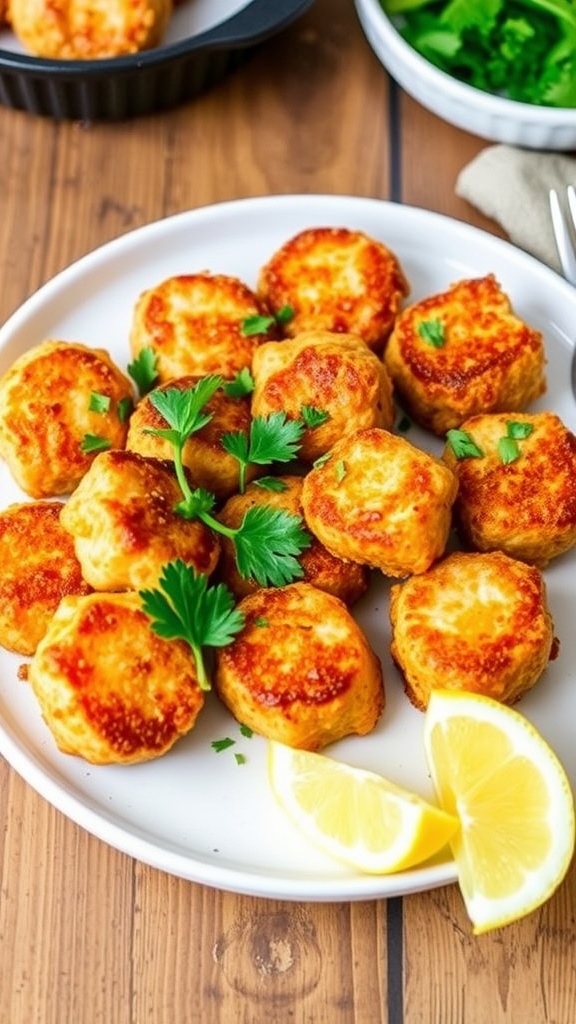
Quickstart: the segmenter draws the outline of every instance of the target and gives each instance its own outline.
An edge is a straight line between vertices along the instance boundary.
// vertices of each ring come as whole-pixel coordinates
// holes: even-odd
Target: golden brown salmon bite
[[[454,508],[458,531],[464,545],[481,551],[500,550],[514,557],[543,567],[554,558],[571,549],[576,543],[576,437],[554,412],[532,413],[498,413],[479,415],[465,420],[460,429],[448,433],[443,458],[458,478],[459,488]],[[470,443],[477,449],[474,456],[467,455]]]
[[[221,274],[197,273],[170,277],[142,292],[134,305],[129,345],[135,358],[143,350],[151,348],[156,356],[159,383],[187,375],[203,376],[214,373],[230,378],[245,367],[250,367],[254,350],[261,342],[277,337],[276,322],[267,307],[246,284],[237,278]]]
[[[268,343],[259,347],[254,354],[253,363],[254,391],[252,399],[252,413],[257,416],[281,410],[294,419],[303,419],[306,425],[298,457],[308,465],[325,453],[346,432],[373,426],[391,429],[394,421],[391,381],[382,360],[356,335],[317,330],[302,333],[281,343]]]
[[[391,591],[390,618],[392,629],[391,653],[403,677],[407,695],[413,704],[422,710],[427,707],[430,694],[435,689],[466,691],[491,697],[503,703],[513,704],[537,683],[556,650],[553,621],[548,606],[545,583],[540,570],[501,553],[454,552],[428,571],[393,586]]]
[[[307,583],[295,583],[285,587],[261,589],[243,599],[237,607],[245,615],[245,626],[232,643],[217,652],[215,684],[220,697],[237,720],[265,737],[308,750],[318,750],[339,739],[352,734],[364,735],[375,728],[384,706],[384,687],[380,663],[364,635],[343,602]]]
[[[280,326],[286,336],[292,337],[304,331],[322,330],[359,335],[370,348],[378,352],[382,350],[404,298],[409,293],[409,285],[397,257],[387,246],[362,232],[342,227],[318,227],[305,230],[288,240],[274,253],[260,270],[257,290],[263,301],[277,314],[282,310],[291,310],[292,314]]]
[[[509,299],[492,273],[484,277],[459,281],[444,292],[423,299],[404,310],[398,317],[384,354],[385,363],[400,401],[419,424],[439,435],[460,424],[469,416],[479,413],[522,409],[545,392],[545,354],[542,334],[526,323],[513,312]]]

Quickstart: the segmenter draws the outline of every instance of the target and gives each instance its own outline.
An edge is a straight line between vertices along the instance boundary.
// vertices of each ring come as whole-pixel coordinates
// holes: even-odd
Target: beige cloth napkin
[[[555,187],[562,197],[566,186],[571,183],[576,187],[576,159],[557,153],[532,151],[501,144],[486,147],[459,174],[455,187],[456,195],[465,199],[487,216],[499,223],[516,245],[537,257],[559,272],[560,266],[550,218],[549,189]]]

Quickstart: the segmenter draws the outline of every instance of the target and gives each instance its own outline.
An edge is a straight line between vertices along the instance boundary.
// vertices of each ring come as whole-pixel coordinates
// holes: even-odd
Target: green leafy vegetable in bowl
[[[576,0],[381,0],[382,7],[405,40],[424,57],[445,72],[462,81],[481,90],[521,102],[554,107],[576,107]]]

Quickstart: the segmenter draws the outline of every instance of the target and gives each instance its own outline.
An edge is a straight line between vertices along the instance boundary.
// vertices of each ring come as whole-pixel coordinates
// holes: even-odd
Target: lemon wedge
[[[451,838],[450,843],[457,866],[461,893],[476,935],[522,918],[549,898],[565,876],[574,851],[575,827],[574,800],[568,779],[560,761],[533,725],[520,713],[492,699],[471,693],[436,690],[432,693],[425,716],[424,739],[426,753],[440,805],[448,813],[459,818],[461,827]]]
[[[366,873],[385,874],[409,868],[429,858],[445,846],[458,827],[457,819],[410,792],[406,791],[374,773],[341,763],[324,755],[290,748],[276,741],[269,741],[268,769],[271,786],[276,799],[296,826],[315,846],[334,858]]]

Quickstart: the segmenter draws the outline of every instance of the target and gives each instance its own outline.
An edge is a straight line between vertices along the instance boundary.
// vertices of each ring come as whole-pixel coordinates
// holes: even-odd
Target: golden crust
[[[392,628],[391,653],[404,677],[406,693],[414,705],[422,710],[427,707],[431,689],[442,688],[480,693],[512,705],[539,680],[548,662],[556,653],[553,622],[548,607],[544,580],[539,570],[500,553],[468,553],[456,552],[440,562],[429,571],[391,588],[390,617]]]
[[[0,644],[7,649],[26,656],[33,654],[46,629],[60,601],[64,596],[89,593],[91,588],[82,578],[80,565],[75,555],[72,540],[60,524],[60,511],[62,507],[59,502],[34,502],[13,504],[0,513]]]
[[[409,286],[397,257],[383,244],[361,232],[343,228],[316,227],[302,231],[282,245],[261,269],[257,287],[258,293],[276,315],[284,307],[291,307],[295,316],[282,326],[287,335],[293,337],[305,331],[320,330],[359,335],[370,348],[380,352],[390,331],[402,301],[409,291]]]
[[[451,511],[457,490],[457,482],[453,473],[441,461],[418,449],[406,440],[387,431],[373,428],[346,435],[332,449],[328,460],[310,471],[304,479],[302,505],[307,525],[329,551],[341,558],[348,559],[377,568],[387,575],[397,577],[424,572],[443,554],[451,525]]]
[[[541,566],[576,545],[576,438],[555,414],[544,412],[535,414],[488,414],[467,419],[460,428],[470,435],[483,454],[480,458],[457,459],[450,445],[446,445],[443,458],[459,479],[459,492],[454,508],[459,532],[468,545],[481,551],[500,550],[513,557]],[[507,435],[510,422],[524,425],[532,430],[528,436],[517,441],[519,456],[514,462],[504,463],[499,453],[498,443]]]
[[[222,437],[227,433],[249,433],[252,417],[249,397],[231,398],[220,388],[203,408],[212,417],[207,424],[189,437],[184,446],[182,456],[184,465],[189,471],[195,486],[207,489],[219,499],[224,499],[238,490],[239,474],[238,461],[224,450],[221,443]],[[173,460],[173,447],[170,442],[160,437],[147,433],[148,430],[166,429],[168,425],[165,419],[155,408],[148,395],[140,401],[131,417],[126,444],[127,448],[144,456],[168,460]],[[193,387],[201,378],[194,376],[186,376],[171,381],[157,390],[172,388],[183,390]],[[246,480],[254,479],[260,471],[255,465],[249,465],[246,472]]]
[[[347,735],[369,733],[376,725],[384,706],[384,689],[380,663],[345,605],[336,598],[306,583],[295,583],[283,588],[260,590],[244,598],[238,606],[246,617],[245,627],[231,645],[218,651],[215,681],[220,697],[236,719],[263,736],[303,749],[318,750]]]
[[[161,756],[192,728],[203,705],[204,696],[198,685],[194,663],[189,649],[184,642],[161,639],[153,632],[137,593],[95,594],[62,601],[29,667],[29,679],[45,720],[62,752],[77,755],[94,764],[132,764]]]
[[[243,325],[248,318],[269,314],[257,295],[238,279],[220,274],[201,273],[171,277],[142,293],[135,304],[130,337],[131,352],[136,357],[143,348],[152,348],[156,355],[160,383],[188,375],[202,376],[215,373],[231,379],[240,370],[251,365],[253,353],[260,343],[276,336],[274,324],[259,334],[247,334]]]
[[[77,0],[9,0],[11,24],[15,33],[29,52],[38,56],[59,59],[88,59],[113,57],[148,49],[159,44],[167,27],[173,9],[172,0]]]
[[[84,577],[95,589],[103,591],[135,590],[156,585],[164,565],[178,558],[194,567],[198,573],[210,574],[217,564],[220,548],[218,539],[202,522],[184,519],[173,510],[182,495],[171,464],[149,459],[128,451],[109,451],[99,455],[61,512],[61,524],[73,538],[76,552]]]
[[[310,546],[303,551],[299,559],[303,572],[303,580],[337,597],[349,606],[353,605],[367,589],[369,581],[369,570],[364,566],[335,557],[313,536]],[[303,480],[300,476],[282,475],[278,479],[286,488],[280,492],[265,490],[254,483],[248,486],[244,494],[237,494],[228,499],[218,515],[218,519],[228,527],[235,528],[239,526],[248,510],[253,506],[266,504],[298,516],[303,516],[301,501]],[[236,566],[233,544],[226,538],[222,538],[222,549],[218,570],[219,575],[236,597],[242,597],[258,589],[258,584],[241,576]]]
[[[385,364],[403,404],[416,421],[440,435],[459,425],[469,416],[481,413],[523,409],[545,391],[545,360],[542,335],[517,317],[493,274],[481,278],[460,281],[445,292],[425,299],[404,310],[397,319],[384,354]],[[443,327],[443,340],[438,346],[425,340],[420,332],[422,325],[437,322]]]
[[[359,337],[324,331],[308,331],[290,340],[262,345],[254,354],[252,370],[255,386],[252,398],[252,412],[255,417],[281,410],[294,419],[301,418],[302,406],[311,406],[329,414],[329,419],[318,427],[305,429],[298,457],[309,464],[329,449],[345,433],[358,429],[375,426],[390,429],[394,420],[391,381],[381,360]]]
[[[66,341],[46,340],[17,359],[0,380],[0,451],[17,483],[26,493],[35,498],[50,497],[68,493],[74,489],[93,461],[96,453],[83,451],[81,446],[85,435],[96,435],[113,448],[123,448],[128,427],[119,414],[119,403],[133,398],[132,385],[105,351]],[[92,392],[110,399],[109,410],[102,412],[90,410]]]

